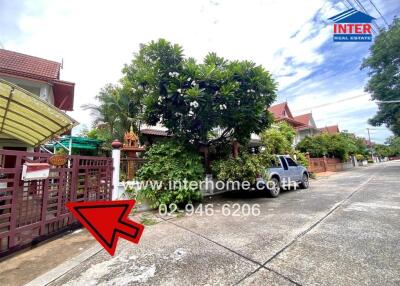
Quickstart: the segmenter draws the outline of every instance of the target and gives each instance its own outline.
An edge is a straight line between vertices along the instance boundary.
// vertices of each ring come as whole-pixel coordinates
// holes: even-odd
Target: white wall
[[[15,84],[28,91],[38,96],[42,99],[54,105],[54,97],[52,85],[49,84],[45,82],[33,80],[17,78],[18,77],[5,76],[1,75],[0,77],[9,82]]]

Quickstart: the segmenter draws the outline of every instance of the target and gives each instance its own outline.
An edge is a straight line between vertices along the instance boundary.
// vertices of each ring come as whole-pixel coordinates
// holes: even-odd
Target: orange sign
[[[54,166],[62,166],[66,164],[67,160],[67,156],[63,155],[53,155],[53,156],[49,158],[49,163]]]

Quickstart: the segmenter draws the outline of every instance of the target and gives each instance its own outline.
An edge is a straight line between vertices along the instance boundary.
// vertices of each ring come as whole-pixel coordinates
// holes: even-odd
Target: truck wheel
[[[304,173],[302,177],[302,180],[300,184],[300,188],[303,189],[308,189],[309,187],[309,175],[308,177],[307,173]]]
[[[267,189],[269,193],[270,197],[275,198],[279,196],[281,188],[280,183],[280,182],[276,177],[272,177],[269,184]]]

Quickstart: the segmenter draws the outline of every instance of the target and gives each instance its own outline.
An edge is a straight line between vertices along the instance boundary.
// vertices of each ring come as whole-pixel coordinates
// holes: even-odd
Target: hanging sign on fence
[[[22,173],[22,177],[21,179],[25,181],[38,180],[45,179],[49,177],[50,165],[47,163],[25,163],[23,164]]]
[[[67,156],[63,155],[54,155],[49,158],[49,163],[54,166],[64,166],[67,162]]]

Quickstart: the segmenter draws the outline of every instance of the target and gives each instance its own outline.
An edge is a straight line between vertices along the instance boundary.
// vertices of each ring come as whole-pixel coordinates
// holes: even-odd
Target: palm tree
[[[134,103],[134,98],[131,93],[127,90],[111,84],[108,84],[102,88],[96,98],[99,102],[99,104],[86,104],[82,106],[83,109],[91,111],[91,114],[94,118],[94,127],[107,126],[112,138],[116,137],[122,139],[124,133],[128,130],[131,125],[135,126],[135,123],[138,112],[138,105]]]
[[[119,116],[115,107],[114,103],[116,99],[118,91],[116,86],[110,84],[106,84],[108,85],[104,86],[96,97],[100,104],[85,104],[81,106],[85,110],[91,110],[91,115],[94,119],[93,124],[95,128],[105,125],[109,128],[110,133],[113,135],[115,127],[114,128]]]

